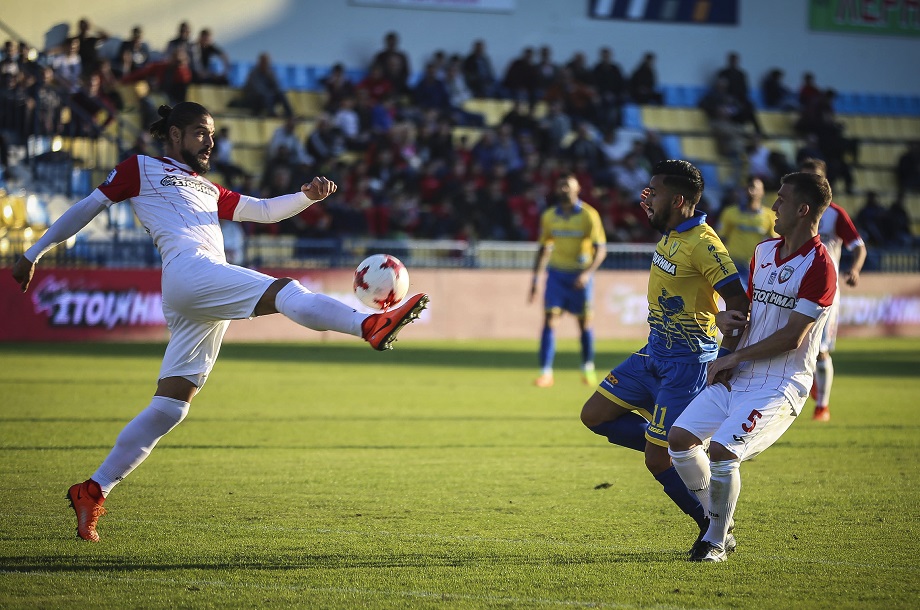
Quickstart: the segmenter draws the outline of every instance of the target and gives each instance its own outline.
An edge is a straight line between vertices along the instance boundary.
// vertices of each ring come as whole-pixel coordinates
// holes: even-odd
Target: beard
[[[662,233],[667,233],[667,218],[658,215],[653,213],[649,220],[650,225],[656,230]]]
[[[199,160],[198,155],[204,153],[208,149],[202,149],[197,155],[186,149],[182,149],[181,152],[182,160],[196,173],[200,175],[205,175],[210,169],[210,165],[209,160],[204,162]]]

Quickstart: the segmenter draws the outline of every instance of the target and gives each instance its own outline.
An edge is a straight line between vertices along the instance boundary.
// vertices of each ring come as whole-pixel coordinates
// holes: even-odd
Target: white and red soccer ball
[[[409,286],[409,279],[407,269],[399,259],[387,254],[376,254],[367,258],[358,265],[354,275],[354,292],[359,301],[368,307],[378,310],[388,309],[404,299],[408,292]]]

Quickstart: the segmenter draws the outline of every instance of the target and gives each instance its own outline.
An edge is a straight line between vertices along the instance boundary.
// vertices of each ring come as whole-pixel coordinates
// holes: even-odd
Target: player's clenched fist
[[[26,292],[34,273],[34,264],[23,256],[20,256],[13,266],[12,271],[13,278],[20,286],[22,292]]]
[[[324,199],[333,193],[337,191],[337,185],[332,181],[324,177],[315,177],[311,182],[302,186],[301,190],[308,198],[314,201],[319,201]]]

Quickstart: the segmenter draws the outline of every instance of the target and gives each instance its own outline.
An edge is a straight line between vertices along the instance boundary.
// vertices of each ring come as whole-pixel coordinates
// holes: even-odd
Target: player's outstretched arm
[[[33,277],[35,265],[42,256],[57,245],[73,236],[83,228],[100,212],[106,208],[105,204],[108,200],[97,189],[87,197],[75,204],[56,220],[42,237],[17,260],[12,270],[13,277],[19,284],[22,291],[26,291]]]
[[[12,269],[12,275],[14,279],[19,285],[23,293],[26,292],[34,274],[34,263],[26,258],[25,256],[20,256],[16,261]]]
[[[337,185],[332,181],[324,177],[315,177],[311,182],[303,185],[300,192],[267,199],[241,196],[233,214],[233,221],[249,221],[263,223],[277,222],[295,216],[313,204],[326,198],[337,191]]]
[[[305,184],[301,187],[301,191],[310,199],[315,202],[320,201],[337,191],[337,185],[332,181],[324,177],[316,177],[309,183]]]

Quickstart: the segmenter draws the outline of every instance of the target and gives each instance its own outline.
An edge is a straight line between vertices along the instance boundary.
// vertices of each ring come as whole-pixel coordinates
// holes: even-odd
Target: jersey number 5
[[[745,424],[741,425],[742,429],[747,433],[751,432],[756,428],[757,422],[762,416],[760,412],[756,410],[752,410],[752,411],[747,418],[751,425]]]

